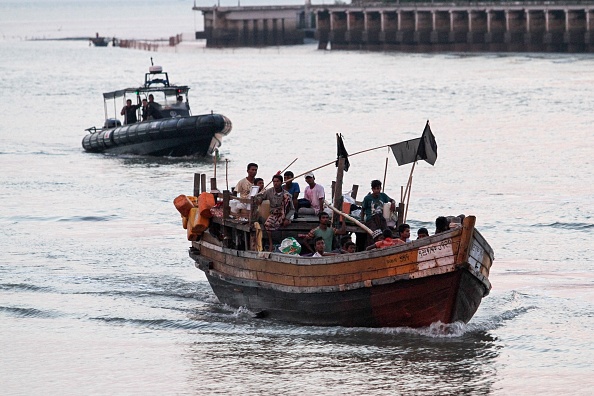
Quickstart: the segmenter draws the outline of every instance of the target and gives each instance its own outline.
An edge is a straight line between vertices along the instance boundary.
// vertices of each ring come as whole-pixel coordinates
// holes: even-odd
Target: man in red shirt
[[[378,248],[379,249],[406,243],[399,239],[400,238],[395,239],[392,237],[392,233],[390,229],[385,229],[382,233],[377,239],[375,243],[366,248],[366,250],[370,250]]]

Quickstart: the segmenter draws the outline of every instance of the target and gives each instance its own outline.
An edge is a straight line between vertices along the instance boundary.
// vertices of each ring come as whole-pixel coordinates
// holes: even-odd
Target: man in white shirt
[[[247,171],[248,175],[244,178],[239,181],[236,186],[235,189],[236,194],[241,198],[249,198],[251,188],[254,184],[255,178],[257,174],[258,169],[258,165],[254,163],[249,163],[247,166]]]
[[[249,163],[247,166],[247,170],[248,176],[240,180],[237,184],[235,188],[235,194],[241,198],[249,198],[250,196],[251,188],[254,184],[256,175],[257,175],[258,165],[254,163]],[[250,204],[240,202],[236,200],[230,202],[231,211],[234,213],[238,213],[241,210],[245,209],[246,210],[250,210]]]

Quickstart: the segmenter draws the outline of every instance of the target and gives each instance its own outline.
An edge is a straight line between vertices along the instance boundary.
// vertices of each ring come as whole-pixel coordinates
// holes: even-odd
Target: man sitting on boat
[[[322,211],[324,206],[325,192],[323,186],[315,182],[315,177],[312,171],[305,175],[305,179],[308,185],[305,189],[304,193],[304,197],[308,202],[311,207],[302,207],[298,208],[299,213],[304,214],[313,214],[318,215]]]
[[[281,175],[274,175],[272,178],[273,187],[266,190],[256,196],[256,201],[260,203],[265,200],[270,200],[270,213],[265,222],[264,227],[267,231],[269,243],[269,251],[273,252],[272,231],[278,230],[281,227],[286,227],[291,223],[291,219],[295,212],[292,197],[282,188],[283,178]]]
[[[427,228],[421,227],[417,232],[417,239],[421,239],[429,236],[429,234]]]
[[[235,188],[235,194],[241,198],[249,198],[250,194],[251,188],[254,184],[258,169],[258,165],[254,163],[249,163],[247,166],[247,176],[239,181]]]
[[[256,177],[258,169],[258,165],[254,163],[249,163],[247,166],[247,176],[239,181],[236,186],[234,192],[235,195],[241,198],[249,198],[252,196],[251,191],[252,187],[255,185]],[[241,210],[250,210],[250,204],[237,201],[234,200],[230,205],[232,213],[237,213]]]
[[[300,188],[299,184],[293,181],[294,175],[292,171],[286,171],[283,176],[284,176],[285,183],[282,188],[289,193],[293,198],[293,204],[295,208],[295,218],[297,217],[298,209],[298,197],[300,193]]]
[[[410,242],[410,227],[408,224],[404,223],[398,226],[398,232],[399,234],[398,239],[404,243]]]
[[[258,193],[264,192],[265,188],[264,182],[262,178],[255,178],[254,181],[254,185],[258,186]]]
[[[126,102],[126,106],[123,107],[120,114],[124,116],[124,124],[126,125],[135,123],[138,121],[136,113],[140,105],[132,105],[132,100],[127,98]]]
[[[340,252],[344,254],[349,253],[355,253],[356,251],[356,245],[354,242],[350,241],[351,242],[348,242],[344,245],[346,249],[346,251],[342,251]]]
[[[351,243],[356,246],[352,241],[352,239],[350,235],[346,235],[340,238],[340,248],[338,248],[332,251],[334,253],[346,254],[347,253],[352,253],[355,251],[349,251],[349,248]]]
[[[391,229],[386,229],[382,231],[378,230],[374,230],[373,234],[375,242],[371,245],[366,248],[366,250],[379,249],[397,245],[406,243],[398,238],[394,239]]]
[[[314,240],[315,253],[310,257],[319,257],[337,255],[334,253],[330,253],[326,251],[326,245],[323,237],[317,237]]]
[[[324,212],[319,212],[319,226],[309,231],[309,233],[305,235],[301,234],[297,236],[305,237],[304,244],[310,251],[313,251],[307,241],[318,237],[323,237],[325,244],[325,252],[331,252],[333,247],[333,241],[335,235],[342,235],[346,234],[346,224],[343,219],[341,223],[341,228],[337,229],[329,226],[330,224],[330,216]]]
[[[436,226],[435,234],[438,234],[449,230],[449,222],[445,216],[440,216],[438,217],[437,217],[435,222]]]

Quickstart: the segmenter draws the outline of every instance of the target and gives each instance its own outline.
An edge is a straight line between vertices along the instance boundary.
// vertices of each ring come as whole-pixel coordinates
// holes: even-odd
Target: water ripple
[[[570,223],[562,222],[555,222],[549,224],[543,223],[539,223],[532,225],[535,227],[549,227],[557,229],[579,230],[585,230],[594,229],[594,223],[579,223],[568,222]]]
[[[68,217],[58,216],[50,216],[46,217],[42,216],[28,216],[8,217],[4,219],[13,222],[17,223],[28,222],[96,222],[111,221],[120,218],[120,216],[115,215],[111,215],[101,216],[72,216]]]
[[[212,326],[212,325],[207,322],[188,320],[155,319],[133,319],[117,317],[93,317],[92,320],[103,322],[110,324],[125,325],[129,325],[139,327],[144,327],[154,329],[181,329],[192,330]]]
[[[17,291],[24,291],[45,292],[52,291],[53,289],[49,287],[42,287],[34,285],[22,283],[9,283],[5,284],[0,284],[0,290]]]
[[[0,307],[0,312],[3,312],[9,315],[14,317],[29,318],[55,318],[61,316],[53,312],[49,311],[44,311],[32,308],[10,307]]]

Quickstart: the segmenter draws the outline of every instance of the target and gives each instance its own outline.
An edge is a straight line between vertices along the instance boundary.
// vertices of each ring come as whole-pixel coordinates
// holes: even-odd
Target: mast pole
[[[404,222],[405,224],[407,215],[409,202],[410,198],[410,195],[412,187],[412,181],[413,173],[417,162],[416,160],[411,168],[411,171],[408,179],[406,188],[402,197],[401,195],[401,199],[406,198],[406,201],[404,209],[405,211],[403,219],[403,224]]]
[[[338,159],[338,163],[336,180],[334,192],[334,208],[341,212],[342,209],[342,203],[343,201],[342,192],[344,169],[345,158],[342,157]]]
[[[386,157],[385,168],[383,181],[382,188],[382,192],[386,191],[385,190],[385,186],[387,173],[388,163],[388,156]]]
[[[227,159],[225,159],[225,172],[226,186],[226,190],[229,190],[228,181],[228,164],[229,160]]]

